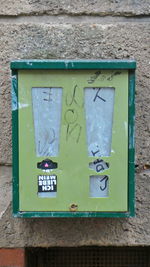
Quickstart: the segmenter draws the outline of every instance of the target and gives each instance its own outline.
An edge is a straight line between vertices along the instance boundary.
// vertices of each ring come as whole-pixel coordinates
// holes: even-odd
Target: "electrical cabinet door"
[[[18,204],[20,213],[29,212],[51,212],[55,217],[55,213],[65,212],[65,214],[85,214],[122,213],[128,212],[129,202],[129,92],[129,71],[126,69],[94,69],[19,69],[17,73],[18,79],[17,115],[18,123],[18,181],[19,185],[18,192]]]

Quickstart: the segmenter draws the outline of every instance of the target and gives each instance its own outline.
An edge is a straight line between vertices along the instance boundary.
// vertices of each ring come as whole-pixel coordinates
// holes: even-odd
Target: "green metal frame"
[[[136,62],[133,60],[20,60],[16,61],[12,61],[11,64],[11,69],[13,70],[26,69],[135,69],[136,67]]]
[[[132,60],[28,60],[22,61],[20,60],[11,62],[12,76],[12,129],[13,151],[13,215],[16,217],[133,217],[135,214],[135,195],[134,166],[134,126],[135,108],[134,104],[135,96],[135,74],[136,62]],[[129,74],[129,101],[128,99],[129,107],[129,114],[128,116],[129,124],[128,153],[128,193],[128,212],[69,212],[71,211],[65,212],[20,212],[19,209],[19,156],[18,123],[18,70],[21,69],[85,69],[123,69],[127,69]]]

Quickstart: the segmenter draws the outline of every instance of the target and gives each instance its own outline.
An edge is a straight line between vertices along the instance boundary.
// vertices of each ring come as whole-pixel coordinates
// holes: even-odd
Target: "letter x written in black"
[[[103,98],[99,96],[99,93],[102,88],[98,88],[98,89],[98,91],[97,91],[95,96],[93,100],[95,102],[98,97],[100,99],[105,102],[107,101]],[[97,88],[93,88],[93,89],[97,89]]]

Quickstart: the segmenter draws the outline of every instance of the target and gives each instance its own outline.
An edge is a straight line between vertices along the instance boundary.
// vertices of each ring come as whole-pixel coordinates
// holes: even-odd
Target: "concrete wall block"
[[[127,23],[122,23],[114,25],[112,24],[104,25],[97,24],[87,25],[78,24],[76,25],[68,25],[24,24],[10,24],[12,25],[0,24],[0,31],[1,38],[0,49],[0,57],[1,61],[0,66],[0,119],[0,152],[0,164],[11,163],[11,98],[10,93],[11,89],[10,80],[10,73],[9,64],[11,60],[22,58],[23,59],[29,59],[33,58],[38,59],[51,59],[55,58],[66,59],[72,58],[77,59],[83,58],[87,59],[91,58],[104,59],[116,59],[135,58],[138,64],[137,73],[137,86],[136,90],[137,112],[137,160],[138,164],[149,163],[149,151],[147,147],[149,143],[149,131],[150,123],[149,118],[150,108],[149,103],[150,99],[149,88],[149,81],[150,75],[149,71],[150,53],[150,37],[149,33],[150,29],[150,24],[146,23],[141,24]]]
[[[1,166],[0,169],[0,220],[10,204],[12,197],[11,183],[12,177],[11,173],[12,171],[11,167]]]
[[[0,12],[0,15],[26,15],[24,14],[35,15],[47,14],[56,15],[60,14],[79,15],[83,14],[92,15],[116,15],[131,16],[138,15],[136,16],[142,15],[146,15],[150,14],[150,5],[149,0],[125,0],[127,1],[119,0],[105,0],[107,1],[99,0],[79,0],[75,1],[67,0],[37,0],[2,0]]]

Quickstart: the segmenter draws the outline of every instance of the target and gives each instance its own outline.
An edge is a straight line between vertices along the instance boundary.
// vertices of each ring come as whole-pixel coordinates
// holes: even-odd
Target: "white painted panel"
[[[85,88],[85,102],[86,124],[86,131],[87,137],[88,151],[88,155],[91,156],[99,157],[104,156],[109,156],[111,151],[112,130],[113,120],[114,100],[114,96],[115,92],[114,88]]]
[[[108,176],[104,176],[100,175],[102,176],[90,176],[90,197],[108,197]]]
[[[38,156],[58,156],[59,151],[60,135],[61,114],[62,108],[62,88],[32,88],[32,99],[33,109],[34,125],[35,133],[36,155]]]
[[[55,192],[40,192],[39,194],[38,192],[38,197],[45,198],[53,198],[57,196],[57,193]]]

